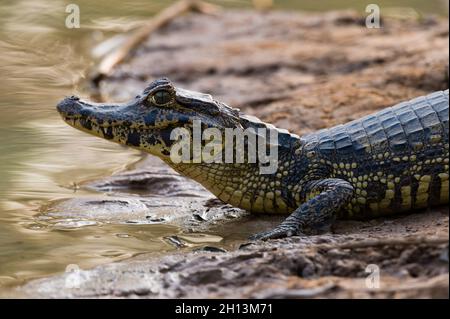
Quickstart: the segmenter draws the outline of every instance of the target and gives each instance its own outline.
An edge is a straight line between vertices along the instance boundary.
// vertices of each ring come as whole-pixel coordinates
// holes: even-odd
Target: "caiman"
[[[209,95],[177,88],[167,79],[159,79],[150,84],[142,93],[127,103],[117,104],[102,104],[85,101],[75,96],[65,98],[56,106],[62,117],[71,126],[99,137],[145,151],[160,158],[178,172],[197,181],[224,202],[254,213],[273,213],[290,215],[276,228],[254,235],[251,239],[268,239],[286,237],[329,227],[336,218],[365,219],[411,211],[448,203],[449,193],[449,91],[439,91],[407,101],[345,124],[322,130],[300,137],[249,116],[214,99]],[[174,128],[192,128],[194,119],[201,120],[202,128],[215,128],[223,132],[227,128],[264,128],[278,131],[277,143],[267,142],[278,147],[277,170],[269,174],[261,174],[259,162],[229,163],[218,162],[176,163],[171,160],[170,151],[175,142],[169,137]]]

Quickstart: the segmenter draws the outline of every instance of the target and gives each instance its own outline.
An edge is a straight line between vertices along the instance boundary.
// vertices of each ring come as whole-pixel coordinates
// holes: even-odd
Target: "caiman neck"
[[[301,188],[297,186],[297,180],[301,175],[291,177],[289,173],[293,167],[304,166],[303,160],[302,156],[293,156],[293,154],[300,154],[302,148],[300,139],[293,138],[289,141],[285,140],[285,144],[279,146],[278,155],[278,160],[276,166],[276,171],[270,174],[262,174],[258,163],[181,163],[175,164],[169,160],[164,161],[170,166],[179,173],[192,179],[199,183],[221,200],[227,203],[254,213],[263,213],[276,212],[284,214],[293,211],[301,200],[300,195],[296,196],[296,193],[300,194]],[[283,189],[282,185],[291,185],[288,189]],[[293,179],[290,183],[286,183],[286,179]],[[287,198],[288,193],[294,196]]]
[[[273,175],[261,175],[257,164],[241,163],[243,164],[233,163],[183,163],[175,164],[167,162],[172,168],[181,174],[195,180],[221,200],[234,206],[254,212],[264,212],[263,206],[253,205],[257,197],[267,190],[273,180]]]

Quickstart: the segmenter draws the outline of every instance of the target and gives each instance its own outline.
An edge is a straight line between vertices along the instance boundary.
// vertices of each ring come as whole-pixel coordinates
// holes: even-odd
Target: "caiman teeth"
[[[72,126],[76,125],[75,124],[75,119],[70,117],[64,117],[65,122],[66,122]]]

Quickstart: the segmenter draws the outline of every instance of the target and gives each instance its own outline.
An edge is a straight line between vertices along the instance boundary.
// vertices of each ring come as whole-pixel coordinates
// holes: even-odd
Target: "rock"
[[[72,228],[102,224],[152,224],[169,223],[180,227],[186,231],[193,227],[198,231],[207,229],[219,221],[219,226],[231,219],[249,215],[244,211],[216,201],[213,196],[199,184],[180,175],[164,165],[159,159],[148,157],[132,170],[128,170],[100,180],[85,182],[83,187],[104,193],[104,195],[95,195],[54,201],[41,208],[39,213],[36,217],[40,227],[63,228]],[[198,224],[200,216],[202,223]]]

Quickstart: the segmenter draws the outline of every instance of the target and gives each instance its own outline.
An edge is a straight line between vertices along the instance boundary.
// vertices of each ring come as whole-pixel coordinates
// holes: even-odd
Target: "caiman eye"
[[[172,96],[170,92],[165,90],[161,90],[157,91],[150,97],[152,102],[157,105],[162,106],[167,104],[171,102],[172,98]]]

